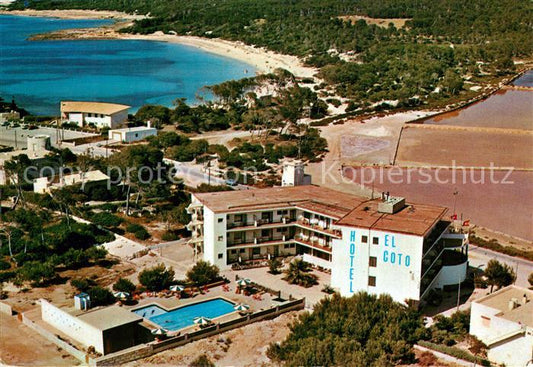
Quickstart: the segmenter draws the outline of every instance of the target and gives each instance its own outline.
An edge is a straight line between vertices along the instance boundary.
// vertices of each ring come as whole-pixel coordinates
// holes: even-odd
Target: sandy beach
[[[317,73],[317,69],[304,66],[300,59],[294,56],[279,54],[262,48],[256,47],[239,42],[234,42],[216,38],[206,38],[190,36],[181,36],[157,32],[149,35],[129,34],[117,33],[118,29],[129,25],[131,20],[144,18],[144,15],[133,15],[111,11],[73,10],[48,10],[44,11],[32,10],[22,11],[0,11],[0,14],[27,16],[54,17],[64,19],[115,19],[119,22],[111,26],[96,28],[88,28],[64,30],[36,36],[33,40],[48,39],[60,40],[65,39],[121,39],[146,40],[175,43],[197,48],[215,54],[240,60],[253,66],[261,73],[269,73],[278,68],[286,69],[298,77],[312,77]]]

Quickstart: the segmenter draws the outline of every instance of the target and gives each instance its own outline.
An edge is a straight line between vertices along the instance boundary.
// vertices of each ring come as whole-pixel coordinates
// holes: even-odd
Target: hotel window
[[[368,279],[368,285],[371,286],[376,286],[376,277],[374,276],[369,276]]]
[[[222,241],[223,240],[223,236],[218,236],[218,241]]]
[[[218,259],[222,259],[223,257],[223,253],[219,253],[218,255]]]
[[[231,250],[231,254],[236,254],[237,252],[237,250]]]
[[[370,256],[369,259],[369,267],[376,267],[377,265],[377,257]]]
[[[379,238],[377,237],[373,237],[373,243],[374,245],[378,245],[379,243]]]
[[[241,214],[236,214],[234,217],[234,221],[237,222],[242,222],[243,220],[243,215]]]
[[[245,249],[241,249],[240,248],[239,253],[245,253]]]
[[[363,235],[361,238],[361,242],[364,243],[368,243],[368,236]]]
[[[223,218],[218,218],[218,223],[222,223],[223,222]]]

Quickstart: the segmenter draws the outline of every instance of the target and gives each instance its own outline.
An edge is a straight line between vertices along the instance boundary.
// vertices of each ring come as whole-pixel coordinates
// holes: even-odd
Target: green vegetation
[[[399,100],[401,105],[413,105],[412,96],[419,95],[428,100],[446,100],[459,92],[462,85],[459,77],[470,75],[477,79],[489,74],[501,75],[514,70],[512,58],[531,58],[533,42],[529,36],[533,5],[527,0],[453,0],[444,1],[420,0],[386,0],[382,1],[364,0],[340,2],[331,0],[308,0],[288,3],[280,0],[255,1],[225,0],[209,3],[197,0],[185,2],[156,0],[133,0],[125,2],[121,0],[18,0],[11,5],[11,9],[23,9],[26,3],[35,9],[66,8],[116,10],[130,13],[151,14],[150,18],[137,21],[124,32],[148,34],[157,31],[205,37],[217,37],[246,43],[305,58],[307,63],[321,68],[321,75],[329,83],[335,85],[337,92],[354,100],[374,101]],[[351,20],[339,18],[359,15],[377,18],[407,18],[406,27],[397,28],[391,24],[381,27],[361,19]],[[225,99],[234,99],[249,82],[227,85]],[[148,111],[164,122],[167,117],[166,113],[153,108]],[[443,90],[439,93],[430,93],[438,87]]]
[[[528,277],[528,281],[531,287],[533,287],[533,271]]]
[[[136,287],[129,279],[123,278],[119,278],[112,287],[114,291],[121,292],[126,292],[130,294],[130,295],[135,291]]]
[[[186,273],[187,280],[196,285],[199,286],[205,285],[211,283],[220,279],[219,270],[217,266],[213,265],[206,261],[200,260],[190,269]]]
[[[91,303],[91,307],[102,306],[110,305],[116,301],[115,297],[109,289],[98,286],[95,286],[87,290],[87,292],[90,297]]]
[[[276,258],[275,258],[268,260],[269,273],[273,274],[275,275],[280,273],[281,272],[280,270],[282,266],[282,264],[280,260]]]
[[[497,289],[513,284],[516,279],[516,275],[513,269],[509,265],[500,263],[496,260],[492,259],[487,264],[484,274],[487,279],[487,284],[491,287],[490,291],[492,292],[494,285]]]
[[[306,262],[299,258],[296,258],[290,263],[288,268],[285,271],[285,275],[283,279],[291,284],[295,284],[300,285],[307,288],[317,284],[317,278],[314,274],[310,274],[311,270],[311,264]]]
[[[438,315],[434,317],[435,323],[430,327],[431,337],[431,341],[438,344],[443,344],[449,346],[455,345],[457,342],[465,339],[469,331],[470,311],[457,311],[449,317]]]
[[[426,341],[423,340],[418,342],[420,345],[433,350],[447,354],[451,356],[484,366],[491,366],[490,362],[484,358],[478,357],[472,354],[465,350],[455,347],[447,346]]]
[[[190,363],[189,367],[214,367],[216,366],[205,354],[201,354],[203,355],[198,356],[195,360]]]
[[[280,344],[271,344],[268,350],[268,356],[275,361],[282,362],[287,366],[391,366],[415,362],[412,347],[426,332],[420,315],[415,311],[393,301],[390,296],[384,295],[379,297],[365,293],[358,293],[348,299],[335,294],[330,298],[324,298],[314,308],[313,312],[304,314],[290,326],[290,335]]]
[[[171,285],[174,280],[175,273],[171,266],[168,270],[163,263],[161,264],[154,267],[147,269],[145,269],[139,273],[138,279],[140,283],[150,291],[160,291],[167,288]]]

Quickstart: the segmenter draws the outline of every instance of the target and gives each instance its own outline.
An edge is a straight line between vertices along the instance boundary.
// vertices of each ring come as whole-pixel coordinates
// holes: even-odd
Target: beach
[[[131,25],[132,20],[146,18],[142,15],[133,15],[111,11],[73,10],[26,10],[22,11],[0,11],[0,14],[4,14],[24,16],[51,17],[65,19],[116,19],[118,22],[112,26],[63,30],[32,37],[33,40],[104,39],[115,39],[146,40],[175,43],[197,48],[207,52],[239,60],[253,66],[261,73],[269,73],[278,68],[286,69],[296,76],[306,78],[312,77],[319,71],[315,68],[306,67],[298,57],[276,53],[263,48],[247,45],[241,42],[234,42],[216,38],[206,38],[191,36],[182,36],[158,32],[148,35],[118,33],[118,29]]]

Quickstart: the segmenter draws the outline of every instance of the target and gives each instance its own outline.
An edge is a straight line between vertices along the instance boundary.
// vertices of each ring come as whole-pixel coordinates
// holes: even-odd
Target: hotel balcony
[[[332,229],[328,224],[322,221],[309,220],[305,219],[300,219],[296,221],[296,225],[301,228],[310,230],[314,231],[340,239],[342,235],[341,231]]]
[[[250,230],[260,228],[262,229],[275,228],[292,225],[292,223],[295,221],[288,218],[283,218],[279,221],[273,221],[266,219],[258,219],[251,222],[228,222],[227,227],[227,232],[232,232],[246,230]]]
[[[464,253],[458,250],[449,249],[445,249],[429,269],[424,272],[421,281],[421,296],[422,298],[432,285],[435,284],[439,287],[450,285],[454,285],[464,281],[466,278],[468,263],[468,256]]]
[[[187,214],[193,214],[193,213],[198,211],[202,209],[203,207],[204,206],[200,203],[198,202],[194,202],[190,204],[186,209]]]
[[[240,240],[232,240],[227,242],[227,248],[245,247],[264,246],[273,245],[277,245],[292,242],[292,240],[286,236],[269,236],[267,237],[256,237],[252,239]]]
[[[315,236],[310,236],[300,233],[295,236],[294,240],[297,244],[309,247],[323,251],[328,253],[332,252],[331,244],[327,241],[319,238]]]
[[[434,228],[430,233],[424,240],[423,245],[423,252],[424,256],[441,238],[444,235],[448,233],[448,229],[450,225],[450,221],[439,221]]]

